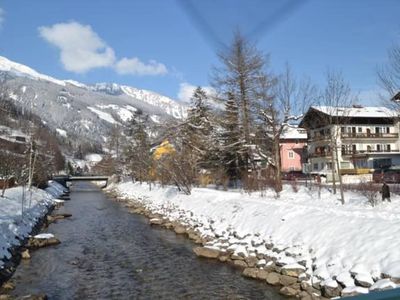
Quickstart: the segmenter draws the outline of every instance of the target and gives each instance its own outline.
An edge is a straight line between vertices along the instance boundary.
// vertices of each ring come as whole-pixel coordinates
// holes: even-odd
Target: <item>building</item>
[[[332,174],[333,157],[338,157],[341,174],[357,174],[364,173],[373,169],[377,169],[396,165],[400,165],[400,160],[399,119],[397,113],[385,107],[364,107],[358,106],[346,107],[311,106],[305,115],[299,126],[306,128],[308,136],[308,162],[312,173],[325,174]]]
[[[302,167],[305,162],[306,156],[307,134],[306,130],[302,128],[294,127],[286,127],[282,133],[280,139],[280,146],[281,168],[281,172],[302,171]]]

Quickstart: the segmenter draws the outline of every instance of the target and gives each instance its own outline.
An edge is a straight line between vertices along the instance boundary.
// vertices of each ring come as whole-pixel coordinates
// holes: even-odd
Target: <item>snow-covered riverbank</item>
[[[12,255],[10,250],[21,245],[21,242],[27,238],[40,219],[44,217],[52,206],[58,201],[54,199],[63,193],[62,186],[54,182],[50,182],[47,191],[35,188],[32,188],[31,192],[25,190],[25,201],[23,214],[21,213],[22,209],[22,203],[23,191],[22,187],[18,187],[7,189],[5,192],[5,197],[0,197],[0,269],[4,268],[4,261],[10,260]]]
[[[316,190],[312,191],[300,186],[298,193],[294,192],[291,186],[286,186],[278,199],[272,191],[262,197],[255,193],[250,195],[234,191],[218,191],[213,189],[195,188],[190,196],[179,193],[175,187],[153,187],[150,192],[148,186],[128,182],[110,186],[123,198],[137,200],[154,213],[159,213],[169,220],[179,222],[197,230],[203,235],[214,238],[206,246],[210,248],[233,252],[236,256],[245,256],[266,257],[272,260],[278,265],[291,265],[300,263],[305,266],[305,274],[310,285],[332,288],[339,286],[345,287],[344,294],[356,292],[367,293],[368,289],[396,287],[392,281],[380,279],[391,277],[396,283],[400,277],[400,206],[400,197],[392,195],[392,203],[381,203],[375,207],[370,206],[366,198],[361,195],[351,192],[346,193],[347,204],[343,205],[327,190],[322,190],[320,200]]]

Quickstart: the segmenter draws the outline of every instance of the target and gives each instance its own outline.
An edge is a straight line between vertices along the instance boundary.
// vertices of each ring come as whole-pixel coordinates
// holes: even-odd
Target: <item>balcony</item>
[[[318,135],[314,135],[314,136],[309,138],[308,141],[308,142],[312,142],[319,141],[329,140],[331,137],[330,135],[326,135],[316,134]]]
[[[309,156],[310,158],[325,157],[330,157],[332,156],[332,152],[330,151],[326,151],[328,152],[318,152],[310,153]]]
[[[341,155],[344,156],[360,156],[372,154],[380,154],[380,153],[384,154],[393,153],[393,154],[400,153],[400,150],[396,149],[392,149],[390,150],[357,150],[341,151]]]
[[[341,133],[341,138],[344,139],[354,139],[352,138],[360,139],[364,139],[387,138],[392,138],[392,139],[400,137],[398,133]]]

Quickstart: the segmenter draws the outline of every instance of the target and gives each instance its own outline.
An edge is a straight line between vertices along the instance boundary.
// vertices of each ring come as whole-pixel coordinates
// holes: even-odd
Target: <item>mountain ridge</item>
[[[107,138],[113,126],[127,126],[130,119],[137,113],[149,115],[149,127],[156,126],[161,122],[171,119],[181,119],[187,116],[187,107],[183,104],[177,102],[170,98],[154,92],[116,83],[106,83],[86,84],[72,80],[60,80],[50,76],[42,74],[27,66],[12,61],[0,55],[0,73],[7,74],[4,78],[9,97],[19,106],[26,110],[30,110],[42,118],[42,120],[57,132],[65,132],[69,138],[74,137],[80,139],[102,143],[106,142]]]

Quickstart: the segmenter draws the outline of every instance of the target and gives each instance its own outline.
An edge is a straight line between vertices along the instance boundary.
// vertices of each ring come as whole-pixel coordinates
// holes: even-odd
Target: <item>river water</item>
[[[130,213],[120,204],[107,198],[99,189],[87,183],[77,182],[71,189],[71,198],[60,211],[71,213],[72,217],[51,225],[46,231],[54,234],[61,240],[61,244],[53,247],[43,248],[33,252],[31,260],[22,261],[13,277],[17,286],[13,293],[16,297],[29,294],[45,293],[51,299],[262,299],[283,299],[276,290],[261,282],[244,278],[231,266],[217,261],[197,258],[192,251],[193,243],[169,230],[149,226],[144,217]]]

